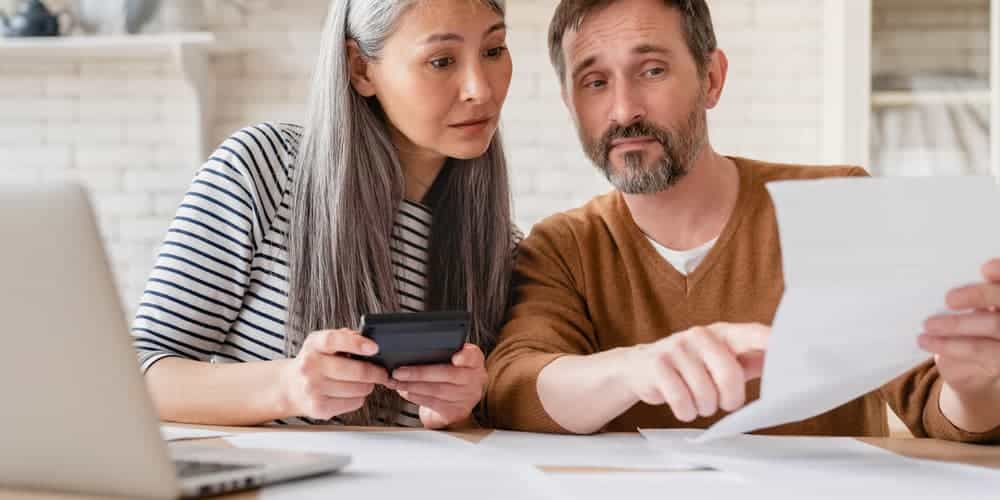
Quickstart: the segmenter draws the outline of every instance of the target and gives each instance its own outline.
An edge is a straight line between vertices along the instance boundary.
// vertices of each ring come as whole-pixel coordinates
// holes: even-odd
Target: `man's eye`
[[[655,67],[657,68],[652,68],[646,71],[647,75],[652,77],[659,76],[663,75],[665,73],[665,69],[660,67]]]
[[[435,59],[430,61],[431,66],[437,69],[444,69],[451,65],[455,63],[455,59],[450,57],[441,58]]]
[[[584,87],[587,88],[601,88],[605,86],[606,86],[606,81],[602,80],[595,80],[584,83]]]

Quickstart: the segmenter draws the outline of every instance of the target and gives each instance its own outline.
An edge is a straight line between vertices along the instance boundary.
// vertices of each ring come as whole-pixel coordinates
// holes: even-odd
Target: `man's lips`
[[[636,137],[616,139],[610,143],[611,148],[630,146],[639,146],[657,142],[655,138],[647,136],[642,137]]]

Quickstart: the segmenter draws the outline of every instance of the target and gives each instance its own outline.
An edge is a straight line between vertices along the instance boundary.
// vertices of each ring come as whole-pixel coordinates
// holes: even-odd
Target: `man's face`
[[[564,98],[575,120],[582,143],[589,157],[617,189],[627,194],[650,194],[666,190],[684,176],[707,141],[706,118],[706,79],[701,76],[685,40],[682,13],[664,5],[663,0],[622,0],[589,15],[578,31],[568,30],[563,41],[563,51],[566,67]]]

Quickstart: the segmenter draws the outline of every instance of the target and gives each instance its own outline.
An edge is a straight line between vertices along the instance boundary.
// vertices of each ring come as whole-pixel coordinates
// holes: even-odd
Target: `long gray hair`
[[[392,225],[405,193],[403,171],[382,110],[376,98],[364,98],[350,84],[346,40],[354,40],[365,58],[377,60],[401,16],[420,0],[333,0],[325,29],[302,142],[295,163],[296,168],[288,242],[290,277],[288,318],[286,328],[286,355],[296,356],[308,332],[336,328],[357,328],[363,314],[398,311],[399,305],[391,258]],[[513,245],[509,183],[505,158],[498,133],[484,156],[470,160],[449,159],[440,198],[436,200],[431,234],[427,309],[468,310],[472,317],[469,340],[488,353],[495,344],[496,333],[504,319],[509,290]],[[403,404],[396,393],[379,386],[361,410],[341,417],[346,423],[370,425],[383,416],[390,421]],[[478,0],[504,15],[505,0]]]

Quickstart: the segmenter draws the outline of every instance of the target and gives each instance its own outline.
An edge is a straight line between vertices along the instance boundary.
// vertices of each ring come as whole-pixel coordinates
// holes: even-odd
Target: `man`
[[[521,246],[512,314],[489,361],[488,412],[498,426],[530,431],[585,433],[635,430],[639,427],[706,427],[759,396],[759,381],[769,328],[784,288],[775,211],[763,185],[776,180],[866,175],[862,168],[777,165],[716,154],[707,137],[706,110],[717,106],[727,79],[727,57],[717,47],[708,6],[704,0],[562,0],[550,27],[550,55],[561,81],[563,98],[575,121],[585,150],[617,190],[573,211],[551,217],[537,225]],[[974,312],[928,319],[919,345],[936,357],[878,390],[817,417],[765,431],[780,434],[886,436],[885,400],[916,435],[964,441],[991,441],[1000,438],[1000,266],[999,259],[984,266],[985,282],[950,292],[945,301],[953,310]]]

